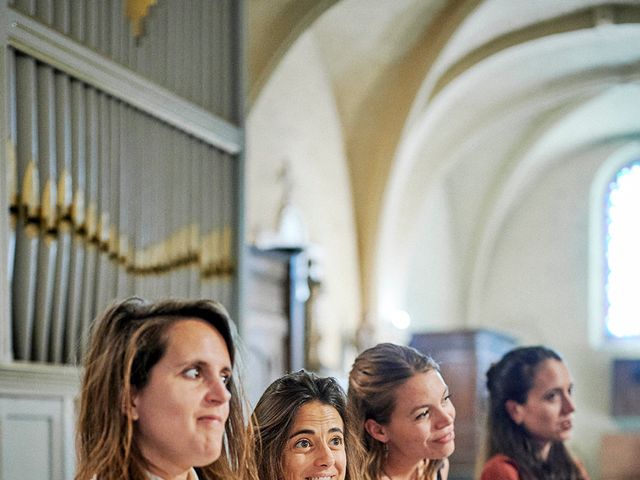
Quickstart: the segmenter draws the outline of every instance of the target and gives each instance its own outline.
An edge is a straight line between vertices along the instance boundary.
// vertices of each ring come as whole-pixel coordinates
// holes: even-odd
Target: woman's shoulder
[[[519,478],[518,470],[516,462],[511,458],[502,454],[497,454],[488,459],[486,463],[484,464],[481,475],[481,480],[518,480]]]

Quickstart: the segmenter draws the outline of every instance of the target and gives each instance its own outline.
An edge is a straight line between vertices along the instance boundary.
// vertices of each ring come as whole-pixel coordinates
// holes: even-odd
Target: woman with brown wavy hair
[[[235,372],[236,368],[233,325],[224,307],[217,302],[204,300],[163,300],[151,303],[134,297],[111,306],[95,321],[84,366],[77,431],[78,466],[75,480],[147,480],[152,479],[175,480],[257,480],[252,446],[243,417],[244,404]]]
[[[252,419],[256,436],[256,455],[260,480],[296,480],[307,479],[360,480],[360,458],[357,452],[357,443],[352,426],[347,416],[346,394],[335,378],[318,376],[303,369],[280,377],[267,388],[256,405]]]
[[[434,360],[410,347],[388,343],[381,343],[362,352],[355,360],[349,376],[348,401],[349,411],[356,424],[361,446],[367,455],[364,471],[360,477],[364,480],[446,480],[449,466],[447,457],[454,452],[454,426],[455,410],[447,387]]]

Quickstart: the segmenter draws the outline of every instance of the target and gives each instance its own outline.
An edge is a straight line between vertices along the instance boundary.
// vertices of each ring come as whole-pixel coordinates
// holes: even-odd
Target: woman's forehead
[[[538,365],[535,371],[533,384],[533,388],[540,387],[545,387],[551,384],[563,384],[571,381],[570,374],[565,364],[561,361],[554,359],[546,359]]]
[[[396,390],[396,405],[408,405],[413,404],[418,400],[422,401],[426,403],[433,402],[439,402],[447,390],[447,386],[438,370],[433,369],[426,372],[420,372],[415,374],[411,377],[398,388]]]

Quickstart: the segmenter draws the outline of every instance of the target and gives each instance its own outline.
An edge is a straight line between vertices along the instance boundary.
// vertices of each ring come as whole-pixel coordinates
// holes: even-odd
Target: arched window
[[[634,142],[611,155],[599,170],[593,183],[591,205],[591,256],[590,291],[591,339],[597,345],[630,347],[635,350],[640,347],[640,143]]]
[[[640,159],[621,167],[609,183],[605,206],[605,277],[604,286],[606,335],[616,338],[640,337]]]

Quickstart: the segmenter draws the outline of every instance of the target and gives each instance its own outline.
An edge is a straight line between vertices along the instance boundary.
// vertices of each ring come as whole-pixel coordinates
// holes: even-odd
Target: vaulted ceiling
[[[312,33],[325,64],[342,125],[354,199],[365,303],[371,304],[384,284],[379,275],[384,270],[387,284],[403,284],[412,252],[421,241],[408,231],[435,188],[443,189],[460,260],[457,272],[462,278],[461,294],[467,299],[473,296],[475,278],[482,278],[483,252],[489,251],[504,219],[545,167],[566,152],[608,139],[637,134],[640,63],[640,2],[636,0],[609,2],[598,0],[466,0],[346,0],[336,1],[290,0],[248,1],[248,109],[283,56],[303,32]],[[468,305],[459,314],[466,318],[474,306]]]

